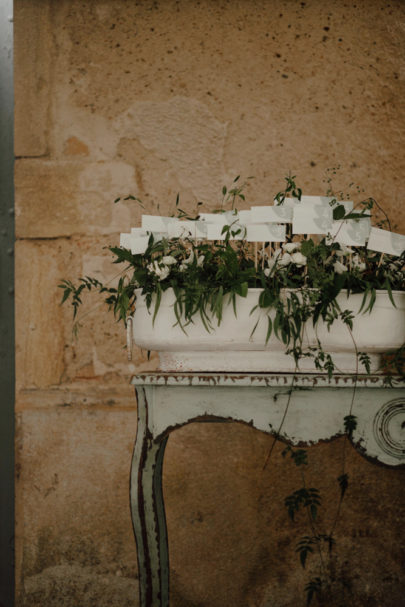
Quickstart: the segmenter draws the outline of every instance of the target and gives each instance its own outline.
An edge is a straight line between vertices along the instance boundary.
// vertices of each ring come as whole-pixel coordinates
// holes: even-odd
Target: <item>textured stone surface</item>
[[[53,567],[67,565],[87,567],[93,575],[113,575],[135,579],[137,567],[128,500],[128,483],[131,454],[136,428],[135,401],[132,411],[114,410],[113,403],[108,410],[101,410],[93,405],[85,409],[70,402],[67,395],[66,402],[47,411],[32,408],[21,413],[18,420],[17,465],[18,474],[19,512],[17,531],[18,545],[17,560],[28,578],[47,572],[41,579],[53,574]],[[71,583],[68,578],[65,583],[67,589]],[[109,532],[113,523],[114,533]]]
[[[14,62],[16,67],[14,75],[15,121],[14,147],[16,156],[43,157],[49,153],[48,136],[51,129],[50,115],[52,95],[52,80],[51,65],[53,44],[50,15],[50,8],[51,2],[47,0],[36,2],[22,0],[16,3],[14,14]]]
[[[126,359],[124,332],[91,295],[84,307],[79,342],[71,340],[71,309],[60,308],[59,280],[89,274],[108,281],[120,270],[110,266],[106,245],[117,245],[119,233],[140,222],[142,207],[130,202],[111,203],[117,197],[132,193],[143,199],[147,213],[173,213],[177,191],[183,208],[192,210],[199,198],[213,208],[221,200],[221,188],[239,174],[256,177],[247,186],[247,205],[268,201],[283,185],[283,176],[291,170],[307,194],[324,194],[329,173],[336,189],[351,194],[356,201],[371,195],[392,215],[397,231],[405,231],[401,178],[404,171],[404,3],[398,0],[264,1],[219,2],[99,0],[15,0],[16,184],[17,377],[18,381],[17,556],[18,605],[28,607],[51,606],[129,605],[137,586],[135,552],[128,514],[128,470],[135,426],[128,375],[157,365],[137,351],[130,366]],[[298,539],[309,532],[304,520],[288,521],[283,499],[302,484],[296,467],[282,458],[279,445],[266,471],[261,470],[271,440],[243,426],[224,425],[192,425],[170,437],[164,471],[171,563],[171,596],[173,607],[284,607],[305,604],[303,589],[310,576],[319,575],[312,557],[305,572],[295,551]],[[336,529],[337,546],[331,562],[338,581],[329,604],[397,607],[401,602],[401,471],[370,465],[349,447],[346,458],[351,484]],[[322,491],[326,502],[319,519],[330,527],[338,496],[336,478],[341,473],[342,441],[312,447],[307,481]],[[342,165],[335,175],[325,169]]]

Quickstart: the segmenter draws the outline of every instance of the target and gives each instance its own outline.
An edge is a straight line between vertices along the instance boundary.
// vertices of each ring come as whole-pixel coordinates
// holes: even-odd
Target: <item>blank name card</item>
[[[286,228],[284,225],[270,224],[250,224],[246,226],[246,241],[251,242],[284,242],[286,239]]]
[[[209,240],[225,240],[226,236],[226,232],[225,231],[222,233],[225,224],[208,223],[207,226],[206,238]]]
[[[368,244],[368,249],[379,252],[396,256],[400,256],[405,249],[405,236],[388,231],[372,227],[370,233]]]
[[[207,224],[202,221],[181,221],[169,223],[168,228],[168,234],[169,238],[184,238],[201,239],[206,238]]]
[[[178,222],[179,220],[173,217],[168,217],[149,215],[142,215],[142,229],[147,230],[153,232],[168,233],[168,225],[171,223]]]
[[[224,225],[228,225],[233,222],[237,218],[236,214],[232,211],[228,211],[223,213],[200,213],[199,216],[200,219],[208,224],[214,224],[219,225],[223,227]]]
[[[148,245],[149,237],[145,235],[141,236],[137,236],[136,234],[132,233],[132,230],[137,230],[137,228],[131,229],[131,233],[124,233],[120,234],[120,246],[127,249],[131,250],[131,254],[143,254],[146,250]]]
[[[120,236],[120,247],[127,248],[125,249],[130,249],[131,243],[132,234],[130,233],[121,233]]]
[[[334,221],[332,226],[331,235],[336,242],[349,246],[365,246],[370,233],[371,223],[369,216],[361,219],[351,219]]]
[[[250,223],[254,223],[252,221],[251,214],[251,210],[239,210],[237,213],[237,217],[238,223],[245,226]]]
[[[333,219],[332,208],[328,205],[304,205],[300,206],[295,206],[293,210],[293,234],[326,234],[331,232]]]
[[[254,223],[292,223],[293,214],[293,210],[292,206],[281,204],[283,205],[265,206],[251,206],[251,222]]]
[[[148,236],[131,236],[130,249],[132,254],[143,254],[146,250],[148,246],[149,238]]]

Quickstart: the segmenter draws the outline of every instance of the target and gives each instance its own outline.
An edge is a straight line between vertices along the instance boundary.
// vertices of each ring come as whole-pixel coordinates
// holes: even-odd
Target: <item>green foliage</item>
[[[344,416],[344,427],[345,431],[350,439],[352,439],[353,433],[354,431],[357,427],[357,417],[351,414]]]
[[[307,508],[310,516],[313,521],[316,520],[318,508],[321,502],[321,498],[318,489],[314,488],[309,488],[303,487],[285,498],[285,505],[291,519],[294,520],[295,515],[301,507]]]
[[[306,603],[307,607],[310,605],[314,596],[319,596],[320,593],[322,588],[322,583],[321,578],[317,577],[309,581],[305,588],[306,595],[307,597],[307,601]]]
[[[337,298],[342,292],[363,294],[359,314],[369,314],[374,307],[379,289],[385,289],[395,308],[394,290],[405,290],[405,253],[398,258],[355,247],[347,248],[328,238],[306,238],[298,242],[291,232],[291,226],[287,227],[287,242],[279,249],[270,248],[266,242],[267,254],[261,257],[254,252],[253,245],[243,240],[231,240],[236,236],[241,236],[237,222],[232,220],[223,229],[224,240],[199,242],[186,238],[167,238],[157,241],[150,235],[147,249],[142,256],[120,247],[110,247],[114,264],[125,265],[115,285],[111,286],[89,276],[79,278],[77,285],[69,280],[62,280],[58,286],[63,290],[62,303],[70,301],[75,319],[82,304],[84,292],[94,291],[99,293],[117,320],[125,322],[133,314],[136,303],[136,291],[140,288],[155,323],[165,291],[172,289],[174,294],[173,321],[187,335],[187,327],[199,317],[208,333],[221,324],[226,307],[231,306],[237,316],[237,297],[247,297],[249,288],[261,288],[258,300],[251,313],[259,310],[265,321],[261,337],[266,344],[273,335],[285,345],[286,352],[294,358],[297,368],[303,358],[312,358],[316,368],[331,378],[336,369],[330,353],[325,352],[319,339],[316,346],[304,347],[304,334],[310,322],[316,330],[320,320],[329,328],[337,321],[343,323],[351,336],[357,320],[352,311],[340,309]],[[303,486],[285,498],[285,506],[292,522],[300,511],[306,511],[310,532],[299,540],[296,549],[304,569],[311,554],[319,553],[321,576],[312,578],[305,587],[307,606],[324,591],[325,579],[322,550],[331,552],[334,543],[333,532],[328,534],[319,532],[318,511],[322,502],[319,489],[306,487],[305,476],[308,465],[308,455],[305,449],[288,446],[281,453],[299,469]],[[327,183],[334,220],[361,219],[373,209],[380,213],[379,226],[391,229],[389,218],[373,198],[362,199],[349,213],[341,202],[346,197],[342,192],[334,193],[332,178],[339,172],[337,167],[328,171]],[[214,212],[222,213],[246,201],[245,190],[251,177],[242,182],[238,175],[229,187],[222,186],[220,206]],[[274,196],[276,205],[282,205],[288,196],[301,200],[302,190],[296,183],[296,176],[289,174],[285,179],[284,189]],[[174,214],[179,218],[197,221],[202,203],[198,201],[190,212],[177,195]],[[351,440],[357,425],[357,418],[351,411],[344,419],[345,436]],[[405,345],[392,355],[392,364],[399,374],[404,371]],[[350,483],[343,465],[342,473],[337,479],[340,491],[338,510]],[[356,351],[359,362],[367,373],[372,369],[368,353]],[[142,200],[130,194],[122,200],[132,200],[143,208]],[[252,329],[252,336],[260,325],[258,320]],[[293,384],[288,395],[288,403],[295,388]],[[392,380],[387,375],[386,384]]]

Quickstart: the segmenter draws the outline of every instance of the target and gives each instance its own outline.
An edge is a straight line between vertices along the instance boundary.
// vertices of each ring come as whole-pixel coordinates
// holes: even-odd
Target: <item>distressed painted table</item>
[[[357,418],[357,427],[353,434],[353,445],[368,459],[391,466],[405,464],[405,396],[404,383],[394,377],[389,387],[381,376],[361,376],[356,379],[348,375],[335,376],[330,381],[324,375],[300,374],[293,376],[289,374],[187,373],[170,373],[157,372],[133,377],[138,403],[138,425],[131,472],[131,509],[138,556],[141,607],[167,607],[169,603],[169,567],[166,525],[162,488],[162,467],[165,448],[170,433],[189,422],[242,422],[268,434],[279,434],[280,438],[293,444],[311,444],[343,434],[343,419],[350,411],[353,400],[352,412]]]

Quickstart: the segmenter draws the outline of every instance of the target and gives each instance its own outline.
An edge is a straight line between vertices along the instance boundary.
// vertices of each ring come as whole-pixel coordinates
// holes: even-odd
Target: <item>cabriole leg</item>
[[[169,583],[168,550],[166,524],[162,488],[162,466],[167,437],[158,441],[154,440],[148,424],[148,408],[147,395],[144,388],[137,388],[138,410],[138,423],[136,440],[132,459],[130,492],[132,519],[137,548],[140,590],[140,607],[169,607]]]

